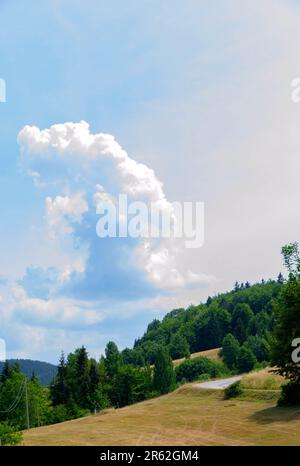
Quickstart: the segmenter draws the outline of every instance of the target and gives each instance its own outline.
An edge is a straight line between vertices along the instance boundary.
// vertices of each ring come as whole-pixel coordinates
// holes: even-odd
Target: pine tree
[[[8,361],[5,361],[1,375],[1,376],[0,380],[2,384],[4,382],[9,378],[13,371],[13,369],[11,365],[10,365]]]
[[[235,292],[239,291],[240,287],[238,282],[236,281],[234,285],[234,290]]]
[[[80,349],[76,350],[75,376],[76,382],[77,383],[76,390],[74,394],[75,401],[80,408],[89,409],[90,405],[89,400],[89,388],[90,384],[89,369],[89,363],[88,354],[85,347],[83,345]]]
[[[284,283],[284,278],[281,272],[280,272],[277,278],[277,283],[282,284]]]
[[[103,409],[108,406],[108,400],[104,392],[103,387],[101,384],[101,380],[100,375],[96,361],[92,359],[90,362],[89,375],[89,403],[91,411]]]
[[[65,359],[64,353],[62,352],[59,362],[56,376],[51,386],[50,385],[50,390],[52,402],[54,406],[62,404],[67,404],[69,400],[69,395],[70,395],[68,386],[67,381],[67,367]]]

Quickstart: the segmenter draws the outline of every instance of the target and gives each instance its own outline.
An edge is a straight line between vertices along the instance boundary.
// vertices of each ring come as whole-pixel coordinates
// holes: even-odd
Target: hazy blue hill
[[[11,359],[7,361],[12,364],[17,363],[19,364],[21,369],[23,373],[29,377],[31,377],[33,373],[38,377],[43,385],[49,385],[52,381],[55,376],[58,368],[54,365],[46,362],[37,361],[26,359]],[[0,371],[2,372],[3,367],[4,363],[0,361]]]

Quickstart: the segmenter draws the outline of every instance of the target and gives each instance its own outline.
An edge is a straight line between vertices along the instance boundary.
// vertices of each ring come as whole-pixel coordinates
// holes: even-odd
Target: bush
[[[14,427],[5,422],[1,423],[0,424],[0,439],[1,443],[0,444],[1,446],[8,445],[16,445],[20,444],[23,438],[23,436],[22,432],[17,432]]]
[[[285,385],[282,386],[282,390],[281,395],[278,401],[278,405],[281,406],[295,406],[300,405],[300,384],[296,382],[292,381],[291,381]]]
[[[242,373],[245,372],[250,372],[254,367],[257,361],[255,356],[251,350],[247,345],[243,345],[241,348],[238,358],[237,363],[238,372]]]
[[[206,379],[219,377],[226,374],[226,369],[223,363],[218,361],[213,361],[206,357],[199,357],[194,359],[189,359],[185,361],[176,367],[176,379],[179,383],[184,379],[189,382],[197,380],[205,374]]]
[[[225,390],[224,397],[225,399],[229,399],[234,398],[242,394],[243,392],[243,391],[240,380],[228,386]]]
[[[50,413],[48,420],[47,418],[47,423],[50,424],[54,424],[70,420],[72,419],[72,417],[68,411],[66,405],[60,405],[54,406]]]

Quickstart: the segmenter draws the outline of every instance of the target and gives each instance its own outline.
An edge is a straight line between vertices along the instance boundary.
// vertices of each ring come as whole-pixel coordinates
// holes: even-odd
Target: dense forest
[[[142,365],[146,362],[153,364],[157,350],[160,346],[167,347],[172,359],[187,357],[192,353],[223,346],[224,339],[227,344],[234,344],[239,348],[251,353],[257,362],[268,361],[270,357],[270,347],[274,325],[274,315],[273,310],[284,282],[283,276],[279,274],[278,279],[251,285],[247,282],[243,284],[236,283],[232,291],[207,299],[206,303],[184,309],[176,309],[167,314],[162,321],[154,320],[149,324],[146,332],[143,337],[135,341],[134,349],[125,349],[122,353],[125,362],[131,364]],[[226,357],[226,351],[222,356]],[[232,364],[228,361],[231,369]]]

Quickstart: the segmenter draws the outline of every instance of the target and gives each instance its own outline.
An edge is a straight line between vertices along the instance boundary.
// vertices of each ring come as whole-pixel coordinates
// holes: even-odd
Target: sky
[[[56,362],[62,349],[67,353],[84,344],[92,356],[99,357],[110,339],[121,347],[130,346],[145,330],[148,323],[175,308],[197,304],[211,295],[232,289],[235,280],[255,282],[265,278],[275,278],[283,268],[280,253],[282,244],[299,240],[300,105],[291,100],[291,81],[300,76],[300,5],[298,1],[272,0],[241,2],[237,0],[198,1],[162,0],[86,0],[44,0],[40,1],[0,0],[0,78],[6,81],[6,103],[0,103],[0,337],[6,341],[8,357],[29,358]],[[188,250],[180,240],[141,241],[129,238],[100,238],[96,235],[97,203],[104,199],[115,199],[119,193],[126,193],[132,201],[154,202],[167,211],[172,202],[203,202],[205,207],[205,240],[202,247]]]

